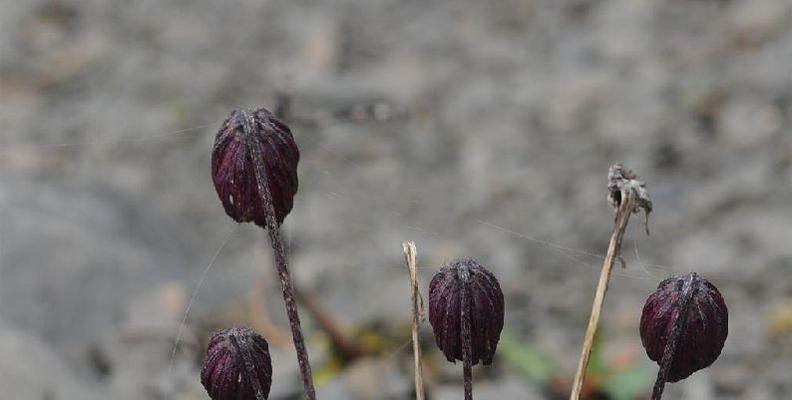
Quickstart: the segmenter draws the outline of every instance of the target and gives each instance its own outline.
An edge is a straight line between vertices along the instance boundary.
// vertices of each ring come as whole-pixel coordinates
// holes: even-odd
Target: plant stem
[[[664,350],[656,380],[654,385],[651,400],[661,400],[667,378],[679,338],[679,331],[674,331],[668,340]]]
[[[258,191],[265,209],[265,215],[267,230],[272,248],[280,281],[287,314],[289,320],[302,378],[306,400],[316,400],[310,363],[302,332],[291,278],[287,266],[287,259],[280,235],[279,225],[277,220],[267,179],[266,167],[260,151],[261,145],[254,135],[248,135],[254,138],[252,143],[247,142],[245,146],[254,146],[249,152],[252,156]],[[245,121],[250,125],[253,121]]]
[[[579,399],[583,386],[586,371],[589,361],[591,351],[606,293],[613,266],[619,255],[624,234],[634,207],[631,190],[622,190],[621,195],[621,201],[617,209],[615,221],[608,248],[603,264],[587,328],[572,390],[569,399],[574,400]]]
[[[230,335],[229,337],[234,347],[240,354],[242,359],[242,363],[249,378],[257,376],[257,373],[254,369],[256,368],[256,364],[253,360],[249,351],[250,343],[240,344],[239,339],[245,340],[246,343],[249,339],[236,337],[236,335]],[[261,380],[253,378],[248,381],[254,389],[255,400],[267,400],[264,390],[261,386]]]
[[[469,289],[465,283],[462,290],[460,298],[461,318],[461,329],[463,368],[464,392],[464,400],[473,400],[472,389],[472,367],[471,363],[472,357],[471,328],[470,313],[471,311],[468,307],[470,302],[467,298]]]
[[[677,346],[680,340],[688,316],[690,304],[694,294],[693,283],[696,278],[695,272],[685,282],[680,296],[677,301],[679,302],[678,307],[679,311],[666,342],[655,384],[654,385],[651,400],[661,400],[665,384],[667,382],[668,374],[672,365]]]
[[[410,275],[411,297],[412,329],[412,338],[414,358],[414,370],[415,382],[416,400],[424,400],[424,388],[422,374],[422,358],[419,340],[419,330],[420,316],[422,313],[422,302],[418,286],[416,258],[417,249],[414,242],[405,240],[402,244],[406,264],[409,270]]]
[[[269,235],[275,255],[277,269],[280,281],[287,313],[290,324],[293,339],[301,372],[305,394],[307,400],[314,400],[316,396],[313,384],[311,368],[301,328],[300,321],[290,275],[287,266],[285,251],[281,242],[279,230],[276,225],[275,229],[268,228]]]

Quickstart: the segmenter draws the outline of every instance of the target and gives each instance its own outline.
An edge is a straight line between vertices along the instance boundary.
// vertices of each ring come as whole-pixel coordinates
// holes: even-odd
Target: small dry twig
[[[422,359],[419,338],[419,326],[423,313],[423,301],[419,290],[418,283],[416,259],[416,247],[414,242],[410,241],[406,241],[402,243],[404,253],[405,261],[410,273],[411,299],[412,327],[412,338],[414,357],[414,370],[415,380],[416,400],[424,400],[424,393],[422,373]]]
[[[645,228],[648,235],[648,215],[653,207],[644,183],[638,180],[636,175],[631,171],[623,168],[622,164],[618,163],[611,166],[608,173],[609,202],[616,210],[615,222],[602,268],[588,324],[573,386],[570,396],[570,400],[578,400],[581,393],[593,343],[613,266],[620,253],[622,242],[631,214],[636,213],[643,209],[646,215]]]
[[[299,288],[296,293],[298,301],[302,303],[321,329],[326,333],[335,347],[340,353],[343,362],[348,363],[364,355],[364,353],[357,342],[352,338],[341,328],[333,317],[323,306],[313,293],[303,288]]]

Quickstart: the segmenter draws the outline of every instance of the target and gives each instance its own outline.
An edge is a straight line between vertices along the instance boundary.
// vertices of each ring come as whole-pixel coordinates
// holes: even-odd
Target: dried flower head
[[[239,328],[235,327],[216,332],[211,338],[201,372],[201,381],[212,400],[263,400],[268,398],[272,379],[272,371],[271,360],[266,340],[249,328]]]
[[[268,185],[277,222],[281,224],[286,215],[292,210],[293,199],[298,187],[297,166],[299,159],[299,150],[288,127],[263,108],[254,110],[242,109],[232,111],[231,115],[225,120],[216,136],[212,154],[212,175],[215,187],[227,214],[237,222],[246,222],[253,221],[261,227],[266,227],[266,215],[267,207],[263,204],[255,174],[260,171]]]
[[[492,362],[504,323],[504,297],[498,282],[493,274],[471,258],[461,258],[443,266],[430,282],[429,316],[437,344],[449,361],[463,360],[463,346],[466,340],[470,341],[472,355],[471,360],[473,366],[481,360],[485,366]],[[470,334],[465,337],[463,323],[466,317],[469,321]]]
[[[715,286],[695,273],[671,277],[661,282],[656,291],[649,296],[643,309],[640,326],[640,333],[643,345],[650,359],[657,362],[663,371],[665,362],[668,362],[666,375],[660,384],[678,381],[687,377],[693,373],[710,365],[719,357],[728,333],[728,311],[723,298]]]
[[[619,162],[610,166],[608,174],[608,200],[610,204],[614,209],[618,209],[621,204],[623,196],[628,195],[632,198],[632,212],[636,215],[642,208],[645,214],[644,224],[647,235],[649,234],[648,219],[653,207],[653,205],[644,181],[639,180],[638,176],[634,171],[627,169]]]

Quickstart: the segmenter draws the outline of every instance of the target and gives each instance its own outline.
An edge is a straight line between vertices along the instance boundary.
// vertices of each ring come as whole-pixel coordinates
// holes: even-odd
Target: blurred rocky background
[[[261,106],[283,110],[301,148],[300,190],[285,225],[294,276],[306,302],[302,312],[321,399],[412,399],[408,277],[400,250],[403,239],[416,240],[423,291],[436,268],[458,255],[473,255],[499,276],[507,298],[506,329],[493,367],[475,369],[477,399],[564,399],[573,374],[613,216],[605,200],[607,166],[621,160],[647,180],[655,205],[648,238],[636,217],[623,247],[626,268],[617,270],[611,284],[587,389],[590,399],[645,399],[657,369],[640,346],[637,324],[645,297],[667,275],[696,270],[718,286],[730,307],[730,332],[723,354],[712,367],[667,388],[667,399],[780,399],[792,392],[792,5],[788,0],[446,0],[213,1],[1,0],[0,7],[0,391],[1,399],[206,399],[197,374],[206,338],[215,329],[233,324],[253,326],[270,340],[275,370],[272,399],[300,399],[297,369],[265,233],[251,224],[238,226],[225,216],[209,177],[209,153],[216,129],[232,108]],[[461,366],[444,362],[425,323],[426,377],[430,399],[461,399]],[[328,321],[360,351],[349,353],[326,333]]]

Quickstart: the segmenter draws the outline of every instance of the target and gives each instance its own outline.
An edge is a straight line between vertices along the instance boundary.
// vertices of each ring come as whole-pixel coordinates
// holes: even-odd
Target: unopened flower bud
[[[269,395],[272,377],[272,371],[271,360],[266,340],[249,328],[235,328],[217,331],[211,338],[201,372],[201,381],[212,400],[266,400]]]
[[[212,154],[212,175],[215,187],[227,214],[237,222],[255,222],[258,226],[266,227],[266,207],[259,192],[256,177],[257,169],[264,174],[263,178],[268,186],[277,223],[281,224],[292,208],[294,196],[298,186],[297,167],[299,159],[299,150],[288,127],[276,118],[267,109],[262,108],[255,110],[234,110],[224,122],[216,136]]]
[[[695,273],[668,278],[660,283],[657,290],[649,296],[643,309],[640,326],[640,333],[643,345],[650,359],[657,362],[663,370],[663,356],[670,348],[671,354],[665,356],[670,363],[665,382],[675,382],[685,378],[698,370],[708,367],[719,357],[728,333],[728,311],[723,298],[715,286]]]
[[[471,258],[461,258],[443,266],[431,281],[429,297],[429,316],[437,344],[449,361],[463,360],[463,345],[465,341],[463,330],[463,318],[469,318],[471,351],[472,355],[471,364],[475,365],[481,360],[485,366],[492,362],[504,323],[504,297],[498,282],[493,274]]]

